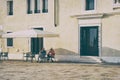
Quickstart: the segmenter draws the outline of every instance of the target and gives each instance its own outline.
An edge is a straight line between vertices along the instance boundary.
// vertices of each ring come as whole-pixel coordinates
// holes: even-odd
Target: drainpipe
[[[54,25],[56,28],[59,24],[59,0],[54,0]]]

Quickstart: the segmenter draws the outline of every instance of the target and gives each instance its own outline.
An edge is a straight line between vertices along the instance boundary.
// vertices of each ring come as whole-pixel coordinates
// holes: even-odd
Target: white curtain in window
[[[45,9],[48,9],[48,0],[45,0]]]
[[[115,5],[116,4],[120,3],[120,0],[114,0]]]
[[[37,10],[40,10],[40,0],[37,0]]]

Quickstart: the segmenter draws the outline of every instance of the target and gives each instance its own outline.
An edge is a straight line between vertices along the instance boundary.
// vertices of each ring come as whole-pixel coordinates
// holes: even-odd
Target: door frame
[[[80,52],[80,41],[81,43],[80,38],[81,38],[80,33],[81,33],[80,30],[81,27],[87,27],[98,26],[98,52],[99,50],[98,54],[99,56],[97,57],[101,57],[102,53],[102,29],[101,24],[80,24],[78,28],[78,52],[81,57]]]
[[[44,32],[44,28],[42,27],[33,27],[30,29],[34,29],[43,30]],[[29,38],[29,44],[30,42],[29,47],[30,45],[29,51],[31,51],[32,45],[31,47],[32,41],[31,42],[32,38]],[[43,40],[42,39],[43,43],[42,41],[42,47],[44,47],[44,38],[42,38]],[[38,54],[37,52],[36,54]]]

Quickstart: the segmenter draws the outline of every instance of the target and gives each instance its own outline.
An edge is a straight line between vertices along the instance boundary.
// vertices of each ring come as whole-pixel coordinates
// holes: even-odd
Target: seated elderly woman
[[[47,56],[47,60],[49,61],[53,61],[51,62],[55,61],[53,60],[55,57],[55,52],[53,48],[51,48],[48,53]]]

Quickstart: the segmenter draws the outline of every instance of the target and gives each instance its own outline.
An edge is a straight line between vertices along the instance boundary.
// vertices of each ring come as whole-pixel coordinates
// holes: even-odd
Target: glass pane
[[[13,39],[11,38],[7,38],[7,46],[13,46]]]
[[[48,12],[48,0],[43,0],[43,11],[42,12],[44,13]]]
[[[94,43],[96,43],[97,35],[96,36],[97,30],[95,29],[90,29],[90,46],[93,47],[97,44]]]
[[[27,0],[27,13],[30,14],[32,13],[31,6],[31,0]]]
[[[40,13],[40,0],[35,0],[35,8],[34,12],[36,13]]]
[[[94,10],[94,0],[86,0],[86,10]]]
[[[13,15],[13,1],[8,1],[7,4],[8,15]]]

